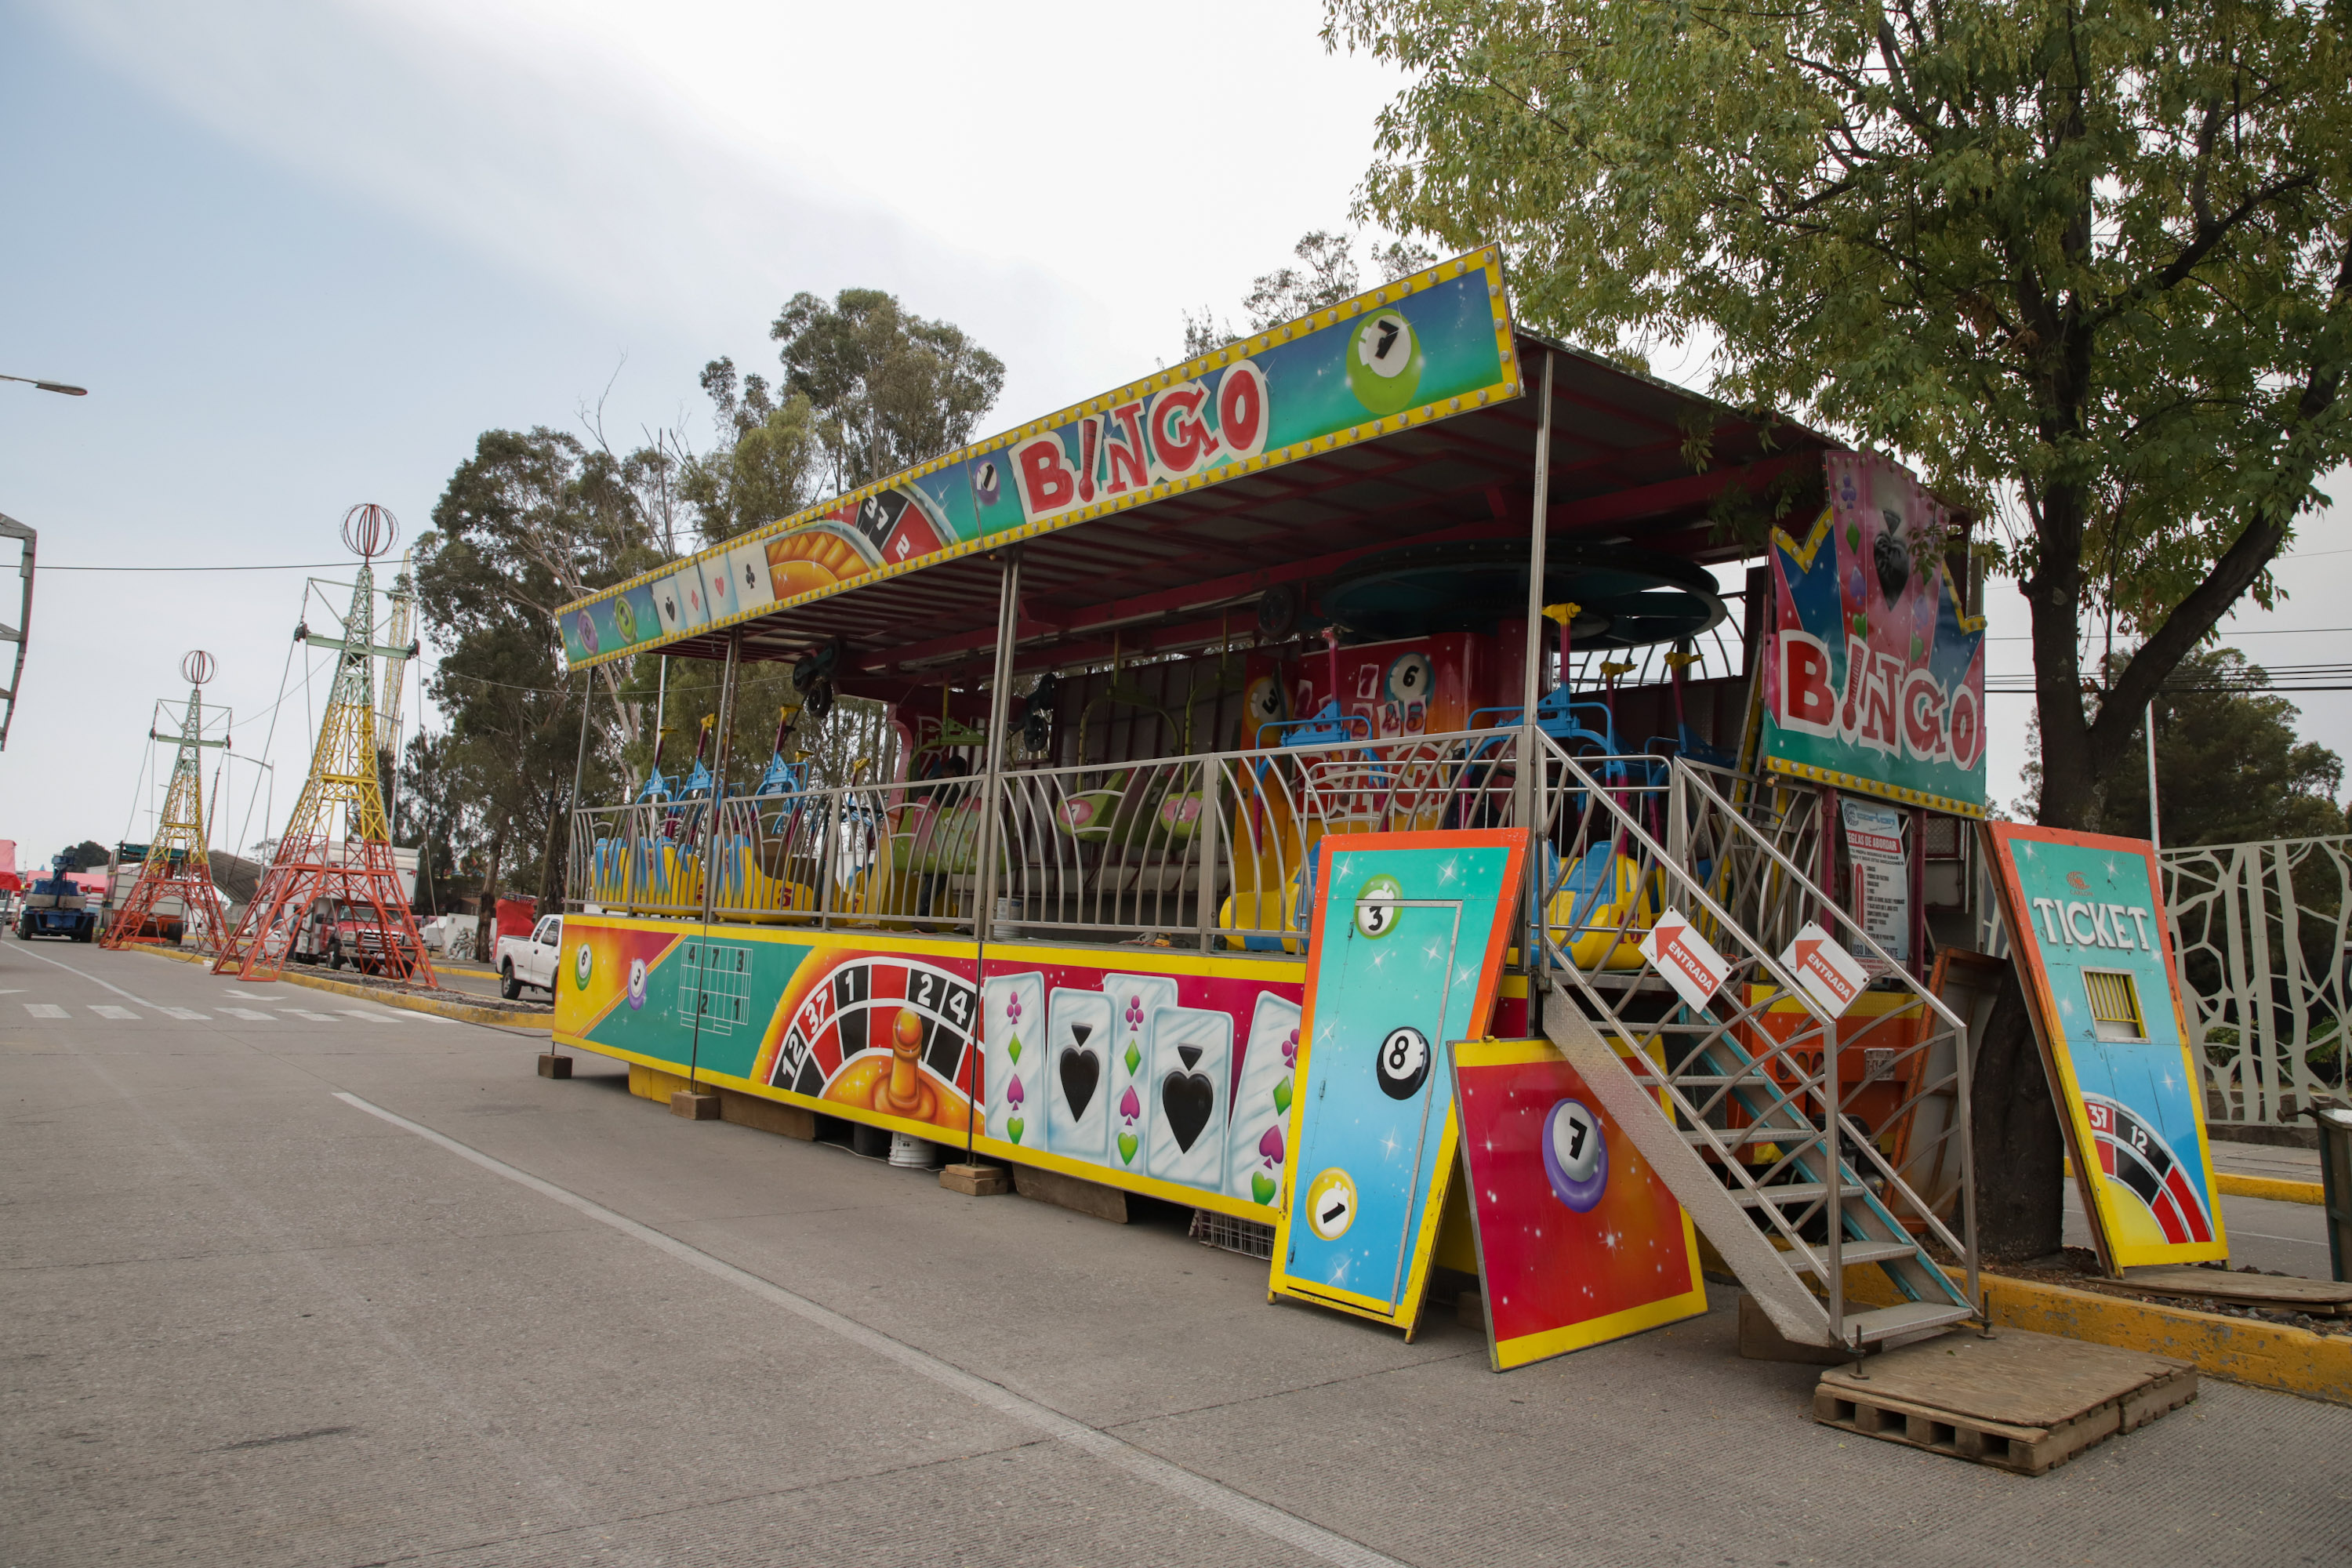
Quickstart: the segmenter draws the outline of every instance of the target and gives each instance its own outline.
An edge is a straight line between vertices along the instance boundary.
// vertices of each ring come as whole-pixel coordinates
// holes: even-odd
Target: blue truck
[[[52,858],[50,875],[33,879],[24,893],[15,934],[22,941],[38,936],[54,937],[82,942],[91,942],[99,931],[99,911],[91,907],[88,896],[66,874],[74,865],[70,854]]]

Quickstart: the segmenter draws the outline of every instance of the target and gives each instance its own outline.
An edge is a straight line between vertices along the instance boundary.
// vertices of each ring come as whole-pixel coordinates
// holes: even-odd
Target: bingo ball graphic
[[[1571,1211],[1588,1213],[1600,1202],[1609,1176],[1605,1142],[1598,1117],[1587,1107],[1574,1099],[1562,1099],[1546,1115],[1541,1149],[1543,1166],[1555,1195]]]
[[[1325,1170],[1309,1184],[1307,1191],[1307,1217],[1314,1233],[1324,1241],[1336,1241],[1349,1231],[1356,1215],[1358,1198],[1354,1182],[1344,1170],[1335,1167]]]
[[[1381,1041],[1376,1061],[1376,1078],[1383,1093],[1401,1101],[1412,1098],[1426,1081],[1431,1067],[1431,1054],[1426,1037],[1420,1031],[1408,1026],[1392,1029]]]
[[[573,967],[576,990],[585,991],[589,986],[593,973],[593,953],[589,944],[583,941],[576,950]]]
[[[1391,699],[1402,702],[1427,700],[1433,686],[1435,674],[1433,663],[1426,654],[1415,652],[1400,656],[1391,666],[1385,676],[1386,695]]]
[[[647,991],[647,973],[644,959],[632,959],[628,973],[627,995],[630,1007],[634,1010],[641,1009],[646,1005]]]
[[[578,614],[575,624],[581,644],[585,654],[593,657],[599,650],[599,644],[596,629],[591,614],[585,609]]]
[[[614,600],[613,615],[617,633],[625,643],[633,643],[638,639],[634,608],[630,600],[625,596]]]
[[[1382,875],[1370,879],[1360,889],[1356,900],[1354,920],[1357,931],[1368,938],[1380,939],[1396,928],[1402,911],[1396,907],[1402,897],[1402,888],[1393,877]]]
[[[1368,411],[1379,416],[1398,412],[1414,401],[1426,361],[1410,322],[1396,310],[1383,310],[1367,318],[1354,333],[1345,356],[1349,385]]]
[[[982,507],[993,506],[1001,499],[1001,483],[998,467],[993,460],[985,460],[979,465],[974,479],[975,495]]]

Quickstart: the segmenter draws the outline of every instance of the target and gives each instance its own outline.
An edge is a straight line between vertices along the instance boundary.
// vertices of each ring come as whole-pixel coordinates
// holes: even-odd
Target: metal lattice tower
[[[181,669],[191,689],[178,734],[167,736],[151,726],[150,740],[174,740],[178,751],[159,825],[132,888],[112,922],[100,936],[100,944],[111,949],[162,942],[162,936],[145,930],[159,903],[177,899],[182,910],[184,941],[193,935],[198,947],[215,952],[230,930],[209,866],[207,826],[203,808],[200,765],[204,748],[228,748],[229,737],[205,738],[202,688],[215,672],[211,654],[197,649],[184,656]]]
[[[341,639],[324,638],[298,625],[296,638],[336,653],[335,674],[308,776],[261,886],[213,969],[253,981],[280,974],[302,921],[322,904],[329,918],[352,922],[353,956],[363,970],[431,984],[436,980],[394,863],[377,766],[373,660],[414,658],[416,647],[390,647],[374,643],[373,560],[389,550],[398,525],[389,511],[371,503],[352,508],[342,521],[342,540],[361,559]]]

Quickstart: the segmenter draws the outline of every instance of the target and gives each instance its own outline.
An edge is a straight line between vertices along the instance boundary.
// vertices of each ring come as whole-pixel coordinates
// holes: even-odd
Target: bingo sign
[[[1771,538],[1772,620],[1765,640],[1762,753],[1766,767],[1781,773],[1934,809],[1982,817],[1986,795],[1984,619],[1965,615],[1963,597],[1947,565],[1948,518],[1906,469],[1874,454],[1832,453],[1824,457],[1830,502],[1801,542],[1776,529]]]
[[[988,542],[1075,524],[1519,396],[1521,390],[1498,254],[1486,250],[1454,258],[1265,331],[731,540],[681,564],[642,575],[564,606],[556,614],[568,667],[576,669],[701,635],[842,590],[871,576],[927,566]]]

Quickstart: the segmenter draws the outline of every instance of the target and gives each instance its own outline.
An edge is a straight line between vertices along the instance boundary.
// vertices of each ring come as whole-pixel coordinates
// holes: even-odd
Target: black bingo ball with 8
[[[1391,1098],[1402,1100],[1412,1098],[1426,1081],[1431,1067],[1431,1054],[1427,1038],[1416,1028],[1402,1026],[1391,1031],[1381,1041],[1376,1061],[1376,1074],[1381,1089]]]

